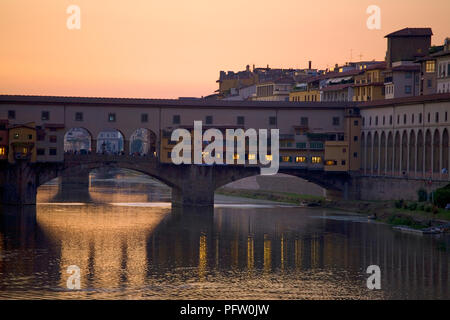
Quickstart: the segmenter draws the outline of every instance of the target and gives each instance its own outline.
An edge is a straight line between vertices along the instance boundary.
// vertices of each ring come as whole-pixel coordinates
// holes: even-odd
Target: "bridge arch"
[[[386,135],[384,131],[381,133],[380,156],[380,174],[383,175],[385,174],[386,170]]]
[[[441,143],[440,134],[438,129],[435,129],[433,139],[433,173],[439,173],[441,168],[440,169],[440,164],[441,152],[440,154],[441,147]]]
[[[416,135],[413,129],[410,133],[409,144],[409,173],[411,174],[415,174],[416,170]]]
[[[421,175],[423,175],[424,167],[424,139],[422,130],[419,130],[417,136],[417,166],[416,173],[418,173]]]
[[[75,127],[67,130],[64,136],[64,153],[82,153],[86,152],[87,153],[92,151],[93,147],[93,136],[91,132],[87,129],[83,127]]]
[[[432,164],[432,141],[431,132],[429,129],[426,131],[425,138],[425,173],[428,174],[426,175],[431,174]]]
[[[96,138],[96,149],[97,153],[106,154],[118,154],[122,152],[126,152],[127,147],[126,146],[125,136],[123,134],[120,130],[113,128],[111,129],[104,129],[99,132]]]
[[[157,150],[157,146],[156,142],[157,136],[155,132],[150,129],[142,127],[144,128],[139,128],[134,131],[131,135],[129,141],[130,144],[129,149],[129,154],[150,155],[155,155]]]

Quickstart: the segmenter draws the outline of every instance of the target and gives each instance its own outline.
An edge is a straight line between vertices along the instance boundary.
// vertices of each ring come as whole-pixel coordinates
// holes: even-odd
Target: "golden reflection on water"
[[[0,298],[125,299],[372,299],[395,298],[449,298],[449,251],[436,249],[437,242],[444,247],[450,243],[448,238],[417,237],[394,232],[386,225],[332,219],[334,212],[298,208],[258,207],[230,207],[218,205],[215,209],[186,211],[172,210],[169,203],[149,201],[156,194],[153,184],[146,192],[144,188],[108,188],[94,181],[88,191],[65,195],[74,201],[63,203],[49,203],[62,197],[56,185],[43,187],[38,195],[41,202],[37,207],[35,224],[11,223],[0,223]],[[382,291],[369,291],[365,285],[366,278],[365,269],[372,264],[380,265],[382,271]],[[70,291],[65,287],[69,275],[66,271],[71,264],[81,268],[81,291]],[[94,200],[102,203],[83,203],[83,199],[90,201]],[[102,184],[111,183],[104,178]]]
[[[68,266],[75,265],[81,268],[81,281],[84,286],[93,281],[96,286],[106,289],[119,287],[125,276],[127,285],[134,286],[142,286],[145,282],[147,267],[147,238],[170,210],[166,208],[144,208],[124,206],[94,205],[39,205],[37,211],[37,223],[55,245],[60,247],[60,288],[66,288],[66,282],[69,275],[66,272]]]

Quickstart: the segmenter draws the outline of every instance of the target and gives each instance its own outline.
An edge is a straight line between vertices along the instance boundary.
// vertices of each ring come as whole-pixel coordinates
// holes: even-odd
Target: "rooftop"
[[[399,30],[389,34],[385,36],[385,38],[400,37],[414,37],[431,36],[433,35],[432,30],[431,28],[405,28],[400,30]]]

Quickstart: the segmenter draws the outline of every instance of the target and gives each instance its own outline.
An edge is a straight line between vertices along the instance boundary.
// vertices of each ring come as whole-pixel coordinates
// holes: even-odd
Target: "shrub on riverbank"
[[[450,185],[448,185],[442,188],[438,189],[437,189],[434,195],[434,203],[440,208],[445,208],[448,203],[449,205],[450,201]]]

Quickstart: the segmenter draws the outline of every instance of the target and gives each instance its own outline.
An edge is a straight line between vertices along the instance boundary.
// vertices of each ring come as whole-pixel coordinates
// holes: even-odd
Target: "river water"
[[[69,194],[60,194],[56,180],[39,188],[37,207],[3,207],[0,225],[0,299],[266,299],[450,299],[449,282],[450,236],[421,236],[393,231],[389,225],[372,222],[361,216],[331,210],[303,208],[264,201],[217,196],[214,209],[172,210],[170,203],[170,189],[151,179],[128,171],[92,172],[89,192],[73,185]],[[367,268],[371,265],[379,265],[381,272],[381,290],[367,289]],[[69,266],[79,267],[80,290],[70,290],[67,285],[73,279],[68,271]]]

